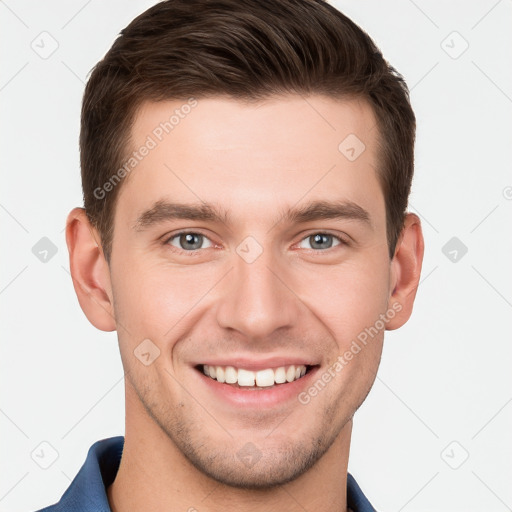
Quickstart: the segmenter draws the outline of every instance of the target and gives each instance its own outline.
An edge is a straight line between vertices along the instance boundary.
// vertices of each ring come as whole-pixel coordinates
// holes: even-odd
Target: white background
[[[512,422],[511,349],[512,274],[511,270],[512,162],[512,1],[342,0],[333,3],[369,33],[391,63],[406,77],[417,119],[416,175],[409,209],[422,217],[426,244],[423,275],[413,316],[405,328],[387,335],[381,368],[372,392],[356,416],[349,468],[376,508],[385,511],[503,511],[512,509]],[[84,461],[89,445],[99,439],[124,433],[123,373],[118,352],[116,333],[104,333],[91,326],[80,309],[70,280],[68,257],[63,231],[68,210],[82,205],[78,153],[80,99],[88,73],[109,48],[118,32],[154,1],[5,1],[0,2],[1,51],[0,219],[2,231],[0,288],[1,340],[1,454],[0,511],[30,511],[57,501]],[[56,245],[57,253],[45,264],[35,257],[31,248],[44,236]],[[45,470],[30,455],[41,451],[40,442],[50,443],[59,457]],[[441,250],[455,236],[469,251],[453,263]],[[48,52],[55,39],[59,48],[44,60],[30,45],[44,45]],[[48,464],[51,460],[51,449],[43,444]]]

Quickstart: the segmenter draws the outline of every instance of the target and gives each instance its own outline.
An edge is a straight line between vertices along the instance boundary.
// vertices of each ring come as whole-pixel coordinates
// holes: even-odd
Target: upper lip
[[[218,366],[231,366],[248,370],[256,371],[271,368],[276,368],[293,365],[297,366],[301,365],[308,366],[312,366],[319,363],[315,363],[310,359],[298,356],[278,356],[261,359],[256,359],[253,357],[241,356],[234,358],[212,358],[203,360],[195,364],[195,366],[199,365]]]

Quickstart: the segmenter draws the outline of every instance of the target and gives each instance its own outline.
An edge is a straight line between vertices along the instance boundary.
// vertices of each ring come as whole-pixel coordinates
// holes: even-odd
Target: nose
[[[263,252],[256,260],[249,263],[237,254],[233,254],[234,267],[228,275],[217,310],[217,321],[221,328],[235,330],[249,339],[264,339],[270,336],[279,329],[291,328],[299,318],[301,303],[293,288],[290,272],[285,269],[283,263],[278,261],[269,250]]]

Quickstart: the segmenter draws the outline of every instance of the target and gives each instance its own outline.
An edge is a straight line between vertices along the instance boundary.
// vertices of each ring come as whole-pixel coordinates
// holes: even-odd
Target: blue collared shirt
[[[84,464],[58,503],[42,509],[37,512],[111,512],[106,490],[114,480],[118,470],[124,444],[124,436],[118,436],[98,441],[91,446]],[[348,507],[354,512],[375,512],[375,510],[362,492],[352,475],[348,473],[347,482],[347,499]]]

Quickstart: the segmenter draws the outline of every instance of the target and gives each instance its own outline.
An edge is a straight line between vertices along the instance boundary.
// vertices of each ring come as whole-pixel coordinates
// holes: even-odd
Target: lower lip
[[[264,388],[259,388],[239,387],[219,382],[205,375],[199,370],[195,370],[198,374],[200,378],[211,391],[222,400],[238,407],[265,408],[269,408],[279,406],[291,400],[297,400],[298,395],[309,386],[312,379],[320,367],[313,367],[302,377],[290,383],[277,384],[272,387]]]

